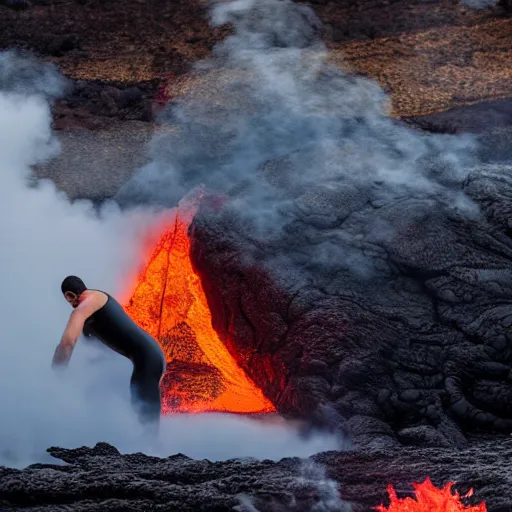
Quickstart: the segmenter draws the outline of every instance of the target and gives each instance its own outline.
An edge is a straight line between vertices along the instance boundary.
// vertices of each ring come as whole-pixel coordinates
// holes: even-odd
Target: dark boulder
[[[456,213],[427,199],[403,198],[379,202],[366,192],[355,193],[349,185],[342,187],[331,197],[316,197],[313,191],[294,203],[295,218],[278,234],[265,239],[259,236],[227,206],[220,214],[205,209],[197,216],[191,229],[193,262],[201,276],[217,331],[249,376],[261,387],[281,413],[350,432],[357,443],[384,446],[399,443],[428,446],[464,446],[468,432],[512,432],[512,339],[512,268],[511,209],[512,183],[506,166],[497,165],[477,168],[464,183],[465,192],[481,209],[473,217]]]

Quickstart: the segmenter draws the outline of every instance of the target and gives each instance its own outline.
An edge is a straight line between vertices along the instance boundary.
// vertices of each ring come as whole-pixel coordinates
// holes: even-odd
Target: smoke
[[[308,512],[351,512],[352,508],[350,504],[342,500],[339,491],[337,482],[329,478],[326,474],[325,468],[321,465],[310,460],[301,462],[300,471],[300,476],[293,478],[291,476],[289,485],[287,486],[290,496],[289,502],[284,505],[280,504],[270,505],[265,503],[265,510],[269,512],[274,512],[300,510],[308,510]],[[238,512],[261,512],[252,496],[242,495],[238,498],[240,504],[237,508]],[[308,503],[306,497],[313,495],[317,496],[313,503]]]
[[[283,233],[293,232],[297,224],[304,233],[304,225],[343,226],[335,236],[328,237],[304,257],[310,264],[328,271],[331,264],[343,261],[350,270],[362,276],[371,276],[373,266],[357,247],[378,243],[395,232],[394,221],[381,215],[356,216],[358,211],[412,198],[416,200],[416,214],[427,211],[448,212],[452,215],[474,216],[478,209],[463,192],[460,185],[475,157],[476,143],[471,136],[433,135],[413,130],[390,117],[388,98],[378,84],[366,78],[350,75],[328,63],[328,53],[318,36],[320,24],[311,8],[285,0],[237,0],[214,4],[212,11],[212,24],[231,23],[234,33],[215,47],[211,58],[198,65],[193,83],[186,96],[174,101],[162,118],[172,129],[151,141],[152,161],[121,189],[117,197],[121,204],[171,204],[193,187],[203,184],[211,191],[230,195],[232,199],[227,208],[244,228],[244,232],[281,246]],[[281,250],[271,263],[280,270],[304,272],[304,261],[293,261]],[[297,246],[300,235],[294,232],[291,245]]]
[[[10,52],[0,54],[0,272],[2,288],[0,307],[0,464],[20,466],[43,459],[48,446],[77,447],[103,441],[112,443],[125,452],[141,451],[166,456],[177,452],[216,460],[238,456],[277,458],[293,455],[304,456],[338,446],[338,439],[316,435],[304,440],[296,428],[281,421],[270,423],[225,415],[185,415],[164,419],[159,440],[151,441],[146,439],[131,408],[129,397],[130,362],[96,344],[81,339],[78,343],[67,371],[61,374],[51,370],[50,365],[54,350],[62,335],[70,310],[60,294],[60,283],[67,274],[80,275],[88,286],[103,289],[116,295],[139,262],[137,248],[140,237],[155,216],[149,209],[124,212],[113,202],[96,209],[89,201],[71,201],[49,181],[34,181],[32,174],[32,166],[56,155],[60,146],[51,131],[50,102],[60,94],[66,83],[52,67]]]

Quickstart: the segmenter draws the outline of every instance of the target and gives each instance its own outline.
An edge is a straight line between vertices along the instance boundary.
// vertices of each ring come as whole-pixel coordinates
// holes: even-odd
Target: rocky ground
[[[50,448],[50,453],[67,464],[37,464],[22,470],[0,468],[0,508],[6,511],[40,512],[45,511],[107,512],[122,511],[197,511],[280,512],[285,510],[335,512],[370,512],[376,505],[388,503],[386,488],[392,482],[400,497],[413,495],[411,482],[423,482],[427,476],[439,487],[453,480],[457,482],[456,489],[465,495],[472,486],[476,495],[464,500],[467,505],[486,502],[488,512],[507,512],[512,508],[511,487],[512,440],[506,438],[482,443],[477,448],[440,450],[436,449],[405,448],[363,454],[351,452],[326,452],[306,460],[284,459],[279,462],[247,460],[235,460],[213,463],[206,460],[192,460],[180,454],[161,459],[140,454],[122,455],[112,446],[100,443],[93,448],[64,449]]]
[[[87,197],[92,200],[100,201],[113,196],[122,184],[133,175],[138,168],[148,162],[149,158],[146,152],[146,147],[154,133],[154,128],[149,124],[138,121],[124,122],[122,131],[114,127],[93,132],[85,130],[73,131],[64,131],[59,134],[61,149],[59,157],[40,166],[37,171],[37,177],[43,179],[51,179],[61,189],[66,191],[71,199]]]
[[[55,128],[68,130],[83,129],[93,130],[111,126],[117,120],[152,121],[161,101],[178,95],[187,89],[191,67],[197,60],[207,57],[215,44],[229,33],[229,27],[211,28],[208,24],[207,4],[202,2],[152,0],[148,2],[112,0],[6,0],[0,4],[0,49],[15,48],[31,51],[54,63],[72,82],[67,96],[55,106]],[[359,2],[349,0],[331,1],[317,0],[311,4],[324,24],[321,35],[331,51],[332,61],[347,69],[372,77],[391,93],[394,115],[404,118],[434,114],[451,108],[497,99],[505,100],[512,96],[509,71],[511,64],[508,39],[512,26],[504,1],[491,9],[473,10],[454,0],[417,0],[411,1],[367,0]]]
[[[465,445],[467,431],[511,431],[510,394],[510,258],[511,252],[509,218],[510,179],[504,166],[491,166],[471,174],[465,185],[467,193],[481,206],[483,216],[472,220],[447,212],[441,204],[411,197],[391,199],[378,189],[358,188],[350,182],[326,196],[311,190],[296,200],[293,219],[278,236],[266,239],[256,235],[230,211],[196,217],[192,238],[193,260],[202,277],[216,328],[249,375],[258,382],[280,411],[316,419],[319,423],[347,429],[361,445],[391,445],[398,443],[434,446]],[[366,276],[357,273],[364,268]]]
[[[155,130],[155,120],[165,102],[190,90],[195,78],[189,73],[194,62],[209,55],[214,44],[229,34],[229,27],[210,28],[206,4],[200,2],[160,1],[145,2],[108,0],[26,1],[0,1],[0,49],[16,49],[33,52],[54,64],[70,80],[66,94],[54,107],[54,128],[60,132],[63,148],[60,158],[40,170],[39,177],[50,177],[73,197],[103,198],[112,195],[137,167],[146,162],[145,145]],[[375,79],[391,94],[393,113],[409,123],[431,131],[484,133],[488,154],[495,158],[496,150],[505,156],[509,153],[510,95],[508,36],[512,28],[505,4],[475,12],[454,0],[426,1],[380,1],[352,2],[345,0],[338,2],[315,1],[312,5],[324,24],[322,35],[331,53],[329,58],[340,66]]]

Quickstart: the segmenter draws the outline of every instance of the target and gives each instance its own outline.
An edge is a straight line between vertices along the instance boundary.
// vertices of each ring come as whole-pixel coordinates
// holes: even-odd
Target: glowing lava
[[[450,482],[442,489],[436,488],[432,483],[428,477],[422,484],[413,484],[416,499],[408,497],[402,499],[398,498],[392,485],[389,485],[387,489],[390,499],[390,506],[386,509],[382,504],[374,508],[378,512],[483,512],[488,512],[483,501],[480,505],[470,506],[466,506],[461,502],[461,498],[458,492],[452,493],[451,489],[455,482]],[[463,497],[465,498],[474,494],[472,489]]]
[[[210,310],[199,277],[194,271],[189,257],[190,241],[188,235],[188,228],[197,210],[199,197],[182,201],[179,207],[169,212],[163,221],[156,226],[152,238],[159,241],[149,247],[145,266],[137,278],[134,290],[125,308],[134,321],[158,340],[166,354],[167,370],[162,383],[163,413],[215,411],[237,413],[252,413],[271,412],[275,410],[272,404],[246,375],[230,354],[212,327]]]

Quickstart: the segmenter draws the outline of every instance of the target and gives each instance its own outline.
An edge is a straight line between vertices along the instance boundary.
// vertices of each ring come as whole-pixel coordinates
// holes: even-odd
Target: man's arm
[[[71,314],[60,342],[55,351],[52,362],[52,367],[63,366],[67,366],[77,341],[83,329],[85,321],[97,310],[97,307],[93,298],[94,297],[88,297],[80,303],[80,304]]]

